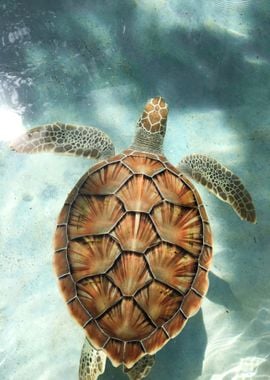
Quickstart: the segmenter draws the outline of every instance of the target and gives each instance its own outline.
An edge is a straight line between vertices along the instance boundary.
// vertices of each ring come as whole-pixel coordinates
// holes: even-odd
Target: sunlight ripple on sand
[[[219,329],[213,329],[209,335],[209,341],[207,349],[206,358],[204,365],[204,375],[206,375],[208,371],[213,373],[213,362],[220,363],[222,358],[227,358],[223,362],[222,368],[217,364],[215,373],[210,380],[241,380],[259,378],[260,375],[270,371],[270,355],[260,355],[262,346],[269,346],[266,351],[270,352],[270,345],[269,341],[270,333],[270,305],[268,304],[258,309],[257,313],[251,321],[247,324],[240,321],[237,327],[234,323],[239,317],[239,313],[230,312],[230,316],[225,317],[220,308],[215,307],[216,311],[212,316],[210,326],[219,326]],[[206,379],[203,375],[200,379]]]

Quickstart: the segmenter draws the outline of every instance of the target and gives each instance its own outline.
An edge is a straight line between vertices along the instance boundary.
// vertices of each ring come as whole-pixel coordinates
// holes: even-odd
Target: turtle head
[[[146,130],[148,133],[165,135],[167,118],[168,112],[168,106],[165,101],[162,97],[156,97],[149,100],[145,106],[143,112],[138,121],[137,127]]]
[[[162,153],[163,142],[166,130],[167,117],[168,113],[168,106],[165,101],[162,97],[156,97],[149,100],[145,106],[142,114],[137,122],[136,131],[134,142],[131,147],[137,150],[145,151],[147,152]]]

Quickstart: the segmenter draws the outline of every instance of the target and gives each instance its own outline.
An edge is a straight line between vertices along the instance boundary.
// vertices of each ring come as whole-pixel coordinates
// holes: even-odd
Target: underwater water
[[[266,0],[203,0],[109,0],[8,1],[0,0],[0,291],[0,378],[6,380],[76,380],[80,355],[84,337],[82,329],[72,320],[60,295],[52,268],[52,240],[56,219],[68,193],[93,162],[82,158],[56,156],[51,154],[21,155],[9,150],[7,141],[25,129],[55,121],[96,126],[110,135],[118,153],[131,144],[135,124],[147,99],[159,95],[165,98],[170,108],[165,145],[165,155],[175,165],[188,153],[210,154],[239,175],[252,195],[257,211],[257,225],[242,222],[229,206],[212,196],[201,186],[197,186],[206,205],[214,236],[214,258],[210,276],[210,289],[198,314],[190,320],[181,334],[166,345],[156,356],[156,363],[148,379],[221,380],[270,379],[270,258],[269,251],[270,221],[270,170],[270,2]],[[120,368],[116,369],[108,362],[103,379],[126,379]]]

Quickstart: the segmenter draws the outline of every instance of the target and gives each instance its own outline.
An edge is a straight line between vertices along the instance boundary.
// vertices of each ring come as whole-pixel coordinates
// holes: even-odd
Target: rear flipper
[[[203,185],[220,199],[225,202],[229,203],[241,219],[254,223],[256,222],[256,212],[250,195],[238,177],[216,160],[204,155],[197,154],[193,154],[183,158],[178,166],[180,170]]]
[[[155,362],[155,358],[154,356],[146,355],[137,362],[133,367],[129,369],[125,367],[124,366],[124,371],[128,376],[130,380],[140,380],[148,376]]]
[[[104,352],[100,350],[95,350],[90,344],[87,338],[86,338],[82,349],[80,362],[79,375],[79,380],[97,380],[99,376],[105,371],[106,360],[106,356]]]
[[[25,153],[51,152],[81,156],[88,158],[106,158],[114,155],[115,150],[112,141],[105,133],[98,129],[93,127],[70,125],[57,122],[56,123],[47,125],[39,126],[31,129],[21,136],[12,142],[10,146],[12,150]]]

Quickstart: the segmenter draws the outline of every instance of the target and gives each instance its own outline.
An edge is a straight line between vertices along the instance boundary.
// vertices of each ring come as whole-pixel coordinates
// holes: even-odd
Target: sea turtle
[[[162,97],[155,97],[147,103],[136,127],[135,139],[130,148],[117,155],[109,137],[96,128],[58,123],[32,128],[10,146],[19,153],[56,152],[103,160],[89,169],[69,194],[59,215],[54,241],[54,266],[64,298],[72,315],[84,329],[86,337],[81,356],[79,375],[80,380],[96,380],[104,371],[107,356],[114,366],[122,365],[130,379],[138,380],[147,376],[154,363],[154,355],[171,339],[179,334],[189,318],[197,312],[208,289],[208,272],[212,256],[212,237],[208,218],[199,194],[186,175],[199,182],[221,199],[231,205],[241,219],[252,222],[256,220],[255,210],[250,196],[238,177],[215,160],[204,155],[195,154],[185,157],[177,168],[170,163],[163,154],[163,144],[169,108]]]

